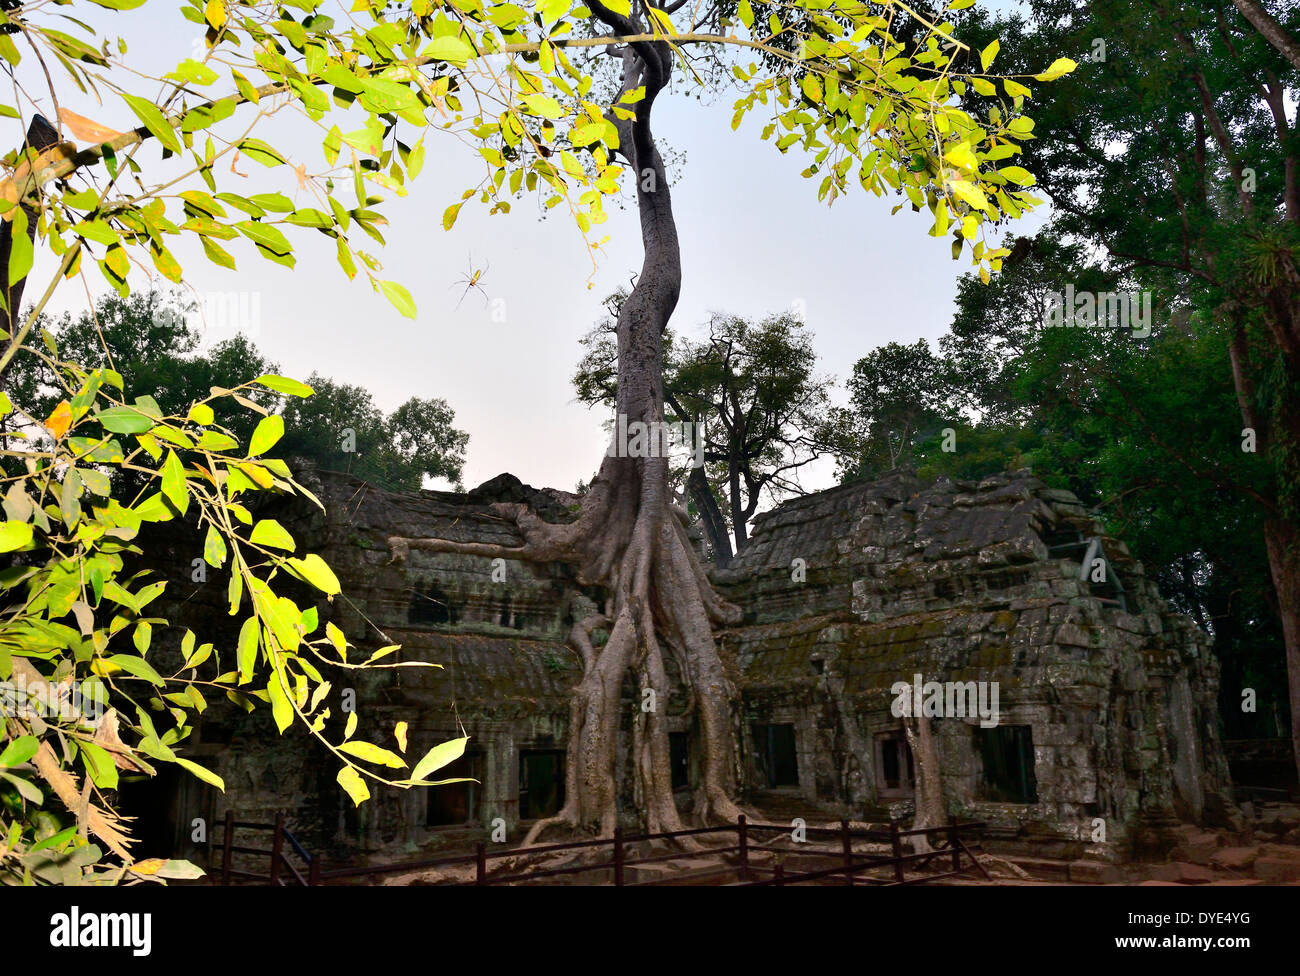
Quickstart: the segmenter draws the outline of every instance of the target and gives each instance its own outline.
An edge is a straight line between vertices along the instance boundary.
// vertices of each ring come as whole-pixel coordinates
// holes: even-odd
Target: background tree
[[[212,387],[231,389],[258,375],[278,372],[278,366],[268,361],[247,337],[240,333],[200,352],[201,336],[184,313],[191,310],[163,292],[153,289],[127,295],[107,294],[97,301],[93,309],[52,319],[39,316],[34,328],[58,348],[61,355],[88,368],[110,368],[123,377],[124,393],[132,397],[151,395],[166,414],[183,413],[189,404],[208,396]],[[51,363],[38,357],[17,358],[5,378],[7,389],[40,416],[47,416],[64,396],[57,371]],[[239,438],[248,439],[256,423],[256,415],[230,401],[222,405],[221,421]],[[283,399],[270,390],[250,391],[250,398],[269,410]]]
[[[850,406],[833,411],[830,428],[843,480],[874,477],[902,465],[914,466],[916,442],[935,433],[942,420],[945,401],[940,364],[923,338],[910,346],[893,342],[877,348],[856,363],[849,382]]]
[[[300,456],[323,468],[348,472],[393,490],[420,490],[425,478],[445,479],[459,488],[469,434],[454,428],[454,412],[444,400],[411,398],[387,416],[376,406],[370,393],[357,385],[342,384],[314,374],[307,381],[316,393],[310,399],[286,403],[284,414],[287,432],[282,450],[286,456]]]
[[[987,26],[1007,38],[1008,61],[1030,64],[1046,50],[1088,52],[1091,61],[1063,85],[1038,119],[1037,140],[1025,146],[1026,167],[1035,172],[1054,204],[1061,233],[1106,257],[1108,268],[1157,293],[1167,322],[1177,295],[1203,340],[1220,344],[1221,368],[1234,385],[1233,430],[1218,424],[1221,439],[1212,443],[1177,443],[1168,431],[1151,430],[1153,448],[1166,445],[1203,470],[1233,469],[1249,437],[1266,465],[1265,481],[1250,488],[1271,573],[1274,606],[1285,639],[1293,746],[1300,764],[1300,294],[1300,146],[1288,106],[1293,106],[1300,70],[1283,52],[1300,34],[1300,12],[1294,5],[1163,0],[1141,5],[1105,0],[1069,5],[1047,0],[1029,0],[1029,22],[1009,20]]]
[[[671,420],[690,425],[691,436],[701,438],[703,467],[688,463],[679,474],[704,527],[715,562],[724,567],[748,539],[747,527],[765,495],[773,501],[801,491],[796,472],[825,450],[819,439],[828,407],[828,380],[815,374],[816,355],[803,322],[789,314],[769,316],[756,323],[731,315],[713,314],[706,340],[678,340],[665,330],[664,404]],[[608,316],[581,340],[586,350],[573,381],[581,402],[614,407],[617,360],[615,321]]]
[[[250,376],[280,372],[242,332],[203,350],[193,308],[177,296],[152,289],[123,298],[112,293],[98,300],[92,310],[39,321],[35,328],[70,360],[87,366],[113,369],[122,377],[124,392],[131,397],[150,395],[165,414],[183,414],[191,403],[208,397],[213,388],[230,389],[245,383]],[[246,391],[247,398],[284,418],[286,432],[280,452],[319,467],[349,472],[395,490],[419,490],[426,477],[459,484],[469,435],[454,426],[454,410],[442,399],[412,398],[387,416],[378,408],[368,390],[313,374],[308,383],[316,391],[310,398],[286,397],[267,389]],[[12,395],[39,416],[48,416],[64,396],[55,367],[39,357],[18,357],[5,379]],[[233,401],[218,401],[217,419],[238,438],[246,440],[252,433],[259,416]]]

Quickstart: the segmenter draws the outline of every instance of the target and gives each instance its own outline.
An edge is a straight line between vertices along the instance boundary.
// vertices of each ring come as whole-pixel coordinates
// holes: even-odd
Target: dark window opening
[[[427,788],[426,827],[459,825],[477,820],[481,783],[472,781]],[[478,753],[466,753],[452,763],[438,771],[437,779],[451,779],[464,777],[474,780],[481,780],[482,756]]]
[[[408,609],[408,622],[415,624],[453,624],[457,622],[457,614],[445,595],[436,584],[431,583],[422,591],[418,586],[412,590],[410,605]]]
[[[876,780],[878,793],[884,794],[907,795],[914,791],[914,766],[912,753],[903,731],[892,731],[876,735]]]
[[[158,775],[150,778],[121,776],[118,799],[120,811],[136,820],[131,830],[140,857],[155,857],[170,858],[180,854],[180,838],[185,837],[184,826],[181,820],[185,812],[180,806],[178,796],[181,780],[177,767],[171,764],[160,766]]]
[[[519,802],[521,819],[528,820],[551,816],[559,812],[565,801],[565,754],[563,750],[521,750],[519,758]]]
[[[755,725],[753,729],[758,765],[768,787],[773,788],[799,785],[794,726],[789,724],[775,725]]]
[[[671,785],[674,790],[690,787],[689,740],[689,734],[685,732],[671,732],[668,734],[670,753]]]
[[[811,662],[812,673],[819,675],[824,674],[825,668],[825,661],[819,658],[817,659],[812,659]]]
[[[990,729],[978,728],[974,729],[977,752],[983,764],[976,795],[983,800],[1014,803],[1034,803],[1038,801],[1036,785],[1034,751],[1030,726],[1000,726]]]

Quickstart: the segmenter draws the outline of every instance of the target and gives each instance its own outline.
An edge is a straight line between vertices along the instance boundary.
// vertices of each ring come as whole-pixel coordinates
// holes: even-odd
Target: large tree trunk
[[[1291,740],[1298,773],[1300,773],[1300,534],[1293,523],[1280,519],[1270,519],[1265,525],[1265,535],[1271,572],[1278,600],[1278,610],[1282,625],[1286,657],[1291,718]]]
[[[688,491],[698,510],[707,536],[713,551],[715,565],[721,568],[727,568],[733,556],[730,536],[723,516],[711,489],[703,467],[692,468],[688,481]]]
[[[1290,708],[1293,759],[1300,777],[1300,529],[1291,515],[1296,509],[1296,501],[1283,499],[1266,518],[1264,531],[1271,576],[1283,632]],[[1243,424],[1256,432],[1257,450],[1267,451],[1279,429],[1291,444],[1300,444],[1300,405],[1291,400],[1275,416],[1262,416],[1258,409],[1247,335],[1244,325],[1237,321],[1233,327],[1229,349],[1233,380]],[[1283,333],[1290,322],[1284,321],[1273,325],[1274,336]],[[1295,482],[1279,478],[1281,491],[1285,492]]]
[[[946,823],[947,816],[937,746],[934,740],[930,718],[923,713],[903,720],[904,728],[913,755],[915,776],[914,793],[914,829],[940,827]],[[913,848],[918,853],[926,853],[933,849],[925,835],[913,835]]]
[[[633,707],[631,746],[632,788],[642,825],[651,833],[683,828],[673,797],[665,709],[670,696],[664,659],[671,654],[685,683],[695,732],[701,778],[692,811],[698,820],[734,820],[735,752],[731,710],[736,693],[713,640],[712,623],[736,623],[740,611],[718,598],[687,535],[683,511],[671,504],[665,444],[647,457],[606,456],[583,501],[576,521],[566,524],[545,523],[523,505],[503,504],[495,508],[515,521],[525,540],[520,548],[434,539],[389,539],[395,559],[413,548],[576,564],[580,583],[602,587],[607,595],[603,612],[574,625],[570,640],[583,658],[584,675],[571,700],[566,803],[556,817],[536,823],[524,841],[532,844],[548,826],[561,826],[608,837],[619,823],[617,742],[624,708]],[[623,91],[646,86],[633,121],[612,119],[620,131],[620,151],[633,164],[644,249],[642,272],[619,313],[617,411],[630,424],[663,422],[662,335],[678,299],[682,266],[666,173],[649,127],[652,106],[669,79],[673,57],[666,44],[639,42],[623,50]],[[620,35],[639,33],[635,24],[593,2],[590,7]],[[629,672],[639,693],[629,707],[622,695]],[[654,709],[642,710],[643,690],[654,689]],[[598,628],[609,633],[604,645],[596,646],[591,637]]]
[[[1300,69],[1300,41],[1287,32],[1277,20],[1256,0],[1233,0],[1234,4],[1243,15],[1260,33],[1271,44],[1295,66]]]

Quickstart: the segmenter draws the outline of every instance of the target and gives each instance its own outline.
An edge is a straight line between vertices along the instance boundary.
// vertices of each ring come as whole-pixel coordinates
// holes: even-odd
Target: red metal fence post
[[[234,830],[234,812],[228,809],[225,813],[221,876],[223,885],[230,885],[232,846]]]
[[[774,865],[773,872],[773,883],[777,886],[784,886],[784,873],[782,865],[779,862]]]
[[[476,876],[475,885],[486,885],[486,848],[485,843],[480,841],[476,845]]]
[[[318,886],[321,882],[321,869],[322,855],[318,853],[312,856],[310,862],[308,884],[310,886]]]

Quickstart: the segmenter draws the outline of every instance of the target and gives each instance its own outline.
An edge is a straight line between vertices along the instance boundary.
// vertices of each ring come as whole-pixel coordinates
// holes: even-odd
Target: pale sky
[[[288,375],[304,378],[313,371],[370,389],[379,405],[389,411],[411,396],[443,397],[454,407],[457,425],[470,433],[464,480],[467,488],[508,470],[530,484],[570,489],[593,474],[605,447],[601,415],[575,403],[569,381],[580,354],[578,340],[601,314],[601,299],[640,269],[641,249],[635,210],[611,208],[609,244],[593,270],[575,226],[561,213],[539,221],[535,201],[517,202],[511,215],[488,217],[485,207],[468,203],[451,233],[441,230],[441,212],[479,177],[472,156],[461,144],[430,134],[427,164],[406,198],[386,201],[388,247],[376,251],[385,264],[384,275],[408,286],[420,308],[417,321],[403,318],[361,278],[349,283],[334,261],[334,242],[312,232],[291,233],[299,259],[293,272],[262,260],[250,246],[231,241],[240,269],[233,273],[204,262],[197,246],[174,248],[196,293],[256,292],[261,314],[255,342]],[[672,190],[684,265],[681,299],[671,326],[694,335],[712,309],[759,317],[802,301],[824,372],[844,379],[857,359],[885,341],[937,340],[951,320],[957,277],[971,266],[951,260],[949,240],[930,238],[927,215],[889,211],[901,198],[876,198],[857,189],[828,208],[816,202],[817,181],[799,177],[808,160],[794,153],[784,156],[758,138],[758,117],[732,132],[730,94],[710,106],[672,91],[656,102],[655,133],[687,158]],[[125,14],[76,13],[129,39],[134,64],[161,73],[189,54],[198,30],[164,0]],[[311,170],[324,166],[318,136],[282,114],[269,120],[262,136]],[[103,105],[64,88],[60,95],[71,109],[123,130],[135,124],[125,106],[110,96]],[[244,160],[250,178],[236,192],[280,191],[302,197],[289,166],[268,170]],[[486,297],[505,301],[505,322],[493,322],[484,295],[457,284],[471,268],[486,269],[481,280]],[[84,308],[84,289],[68,283],[56,298],[56,308]],[[47,255],[38,259],[27,297],[42,289],[54,266]],[[828,464],[804,479],[809,489],[829,486],[833,472]],[[32,95],[44,90],[24,60],[20,74]],[[156,144],[140,151],[146,172],[161,159]],[[1031,216],[1009,230],[1031,234],[1042,220]],[[87,277],[97,294],[107,287],[96,270]],[[21,139],[16,120],[5,120],[12,144]]]

